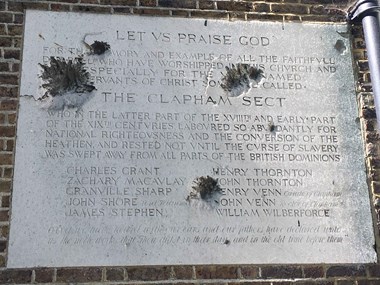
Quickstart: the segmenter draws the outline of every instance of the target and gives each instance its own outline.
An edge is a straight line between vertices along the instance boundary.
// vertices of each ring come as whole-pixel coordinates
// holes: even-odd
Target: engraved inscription
[[[201,20],[92,15],[93,31],[83,29],[90,16],[66,13],[27,11],[25,47],[23,64],[9,255],[8,267],[172,264],[323,263],[364,263],[376,260],[364,169],[360,131],[355,121],[356,106],[349,41],[340,34],[348,28],[344,25],[321,25],[233,22]],[[53,77],[42,83],[53,68],[57,73],[64,64],[79,65],[88,83],[72,77],[58,83]],[[47,108],[41,99],[48,90],[55,99],[68,88],[72,97],[81,101],[79,105],[64,101],[59,108]],[[56,33],[55,26],[77,31],[65,37]],[[87,92],[78,92],[79,85],[92,86]],[[50,26],[39,24],[41,20],[55,24]],[[40,33],[44,39],[34,42]],[[108,24],[97,28],[98,22]],[[57,87],[67,84],[63,91]],[[85,93],[92,95],[82,100]]]

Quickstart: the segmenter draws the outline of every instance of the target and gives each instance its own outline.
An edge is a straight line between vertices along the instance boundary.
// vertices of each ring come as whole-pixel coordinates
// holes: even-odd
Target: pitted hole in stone
[[[226,74],[222,74],[223,76],[221,80],[221,86],[224,91],[226,91],[229,97],[237,97],[247,92],[251,89],[252,85],[258,85],[263,78],[263,71],[260,69],[248,64],[239,63],[236,65],[232,64],[231,68],[227,66],[225,68],[227,72]]]
[[[97,55],[101,55],[105,53],[106,51],[110,50],[110,46],[107,42],[99,41],[94,41],[94,43],[90,45],[92,53],[93,54]]]
[[[334,46],[335,49],[341,54],[343,54],[346,50],[346,46],[344,42],[345,41],[338,39],[340,40],[337,40]]]

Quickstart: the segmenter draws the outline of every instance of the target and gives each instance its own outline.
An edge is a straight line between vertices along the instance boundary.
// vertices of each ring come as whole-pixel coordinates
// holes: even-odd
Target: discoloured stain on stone
[[[38,64],[42,67],[43,71],[40,77],[44,82],[42,86],[46,91],[40,100],[43,100],[47,98],[53,99],[50,108],[59,109],[66,107],[81,107],[89,98],[89,96],[81,96],[87,93],[91,93],[95,88],[89,80],[90,76],[86,69],[84,68],[84,64],[81,58],[77,58],[75,61],[71,60],[67,60],[60,58],[50,57],[50,65]],[[79,99],[74,97],[83,97]]]
[[[273,122],[270,122],[268,125],[269,131],[271,132],[275,132],[276,128]]]
[[[40,64],[43,69],[42,75],[40,76],[46,83],[42,84],[42,87],[46,89],[50,96],[54,97],[56,96],[60,96],[67,92],[72,92],[81,93],[90,92],[94,90],[95,88],[89,80],[89,73],[85,70],[83,62],[81,58],[77,58],[76,63],[71,60],[66,61],[65,59],[50,57],[50,65],[46,65]]]
[[[108,43],[101,41],[94,41],[94,43],[90,45],[92,53],[98,55],[104,54],[106,51],[110,49],[110,45]]]
[[[221,193],[221,189],[219,185],[217,180],[209,176],[206,177],[202,176],[203,177],[199,177],[194,180],[194,186],[192,186],[192,191],[189,196],[188,199],[197,198],[201,198],[202,200],[209,201],[216,198],[215,196]]]
[[[260,82],[263,77],[263,73],[262,70],[248,64],[238,63],[240,64],[234,65],[230,68],[226,66],[227,73],[225,75],[223,74],[221,86],[228,94],[228,96],[232,97],[236,97],[246,92],[251,88],[251,84],[256,84]]]

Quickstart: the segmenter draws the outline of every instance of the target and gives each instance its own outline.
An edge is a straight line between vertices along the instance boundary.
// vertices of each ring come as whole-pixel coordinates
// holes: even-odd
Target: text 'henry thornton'
[[[252,174],[256,176],[274,176],[279,177],[277,176],[286,177],[309,177],[313,176],[313,171],[308,169],[291,169],[269,168],[254,168],[249,171],[249,168],[233,168],[225,167],[223,168],[213,168],[212,170],[214,175],[227,176],[247,176],[248,174]]]

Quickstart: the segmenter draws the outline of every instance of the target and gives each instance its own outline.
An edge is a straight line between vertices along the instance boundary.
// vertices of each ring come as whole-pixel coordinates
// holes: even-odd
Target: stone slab
[[[363,149],[358,121],[348,26],[341,24],[324,24],[251,22],[28,11],[26,15],[11,222],[8,261],[7,267],[40,267],[199,264],[358,263],[375,262],[374,239],[364,164]]]

